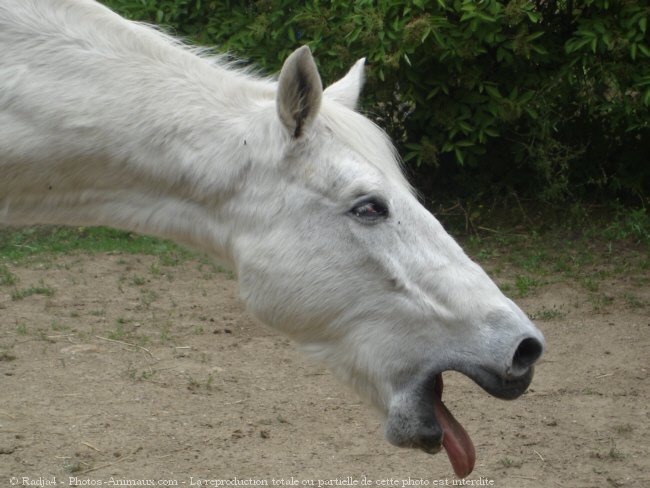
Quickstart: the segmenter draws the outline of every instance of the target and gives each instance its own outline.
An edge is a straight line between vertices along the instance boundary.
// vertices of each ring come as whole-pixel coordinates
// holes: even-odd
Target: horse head
[[[266,168],[251,179],[233,204],[249,218],[233,243],[242,298],[256,317],[291,336],[308,355],[319,360],[385,415],[385,437],[396,446],[419,448],[432,454],[444,446],[457,475],[466,476],[474,466],[474,449],[470,438],[442,402],[442,373],[451,369],[465,374],[493,396],[510,400],[523,394],[533,378],[533,366],[544,350],[544,337],[521,310],[501,292],[480,266],[471,261],[431,213],[423,207],[402,175],[394,149],[382,131],[354,109],[363,81],[363,59],[356,63],[345,77],[324,90],[310,51],[305,46],[288,57],[280,73],[274,104],[275,131],[276,143],[277,162],[251,162]]]

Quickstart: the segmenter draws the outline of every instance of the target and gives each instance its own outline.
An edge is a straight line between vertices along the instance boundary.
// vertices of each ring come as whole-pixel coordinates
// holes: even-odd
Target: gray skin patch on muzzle
[[[435,384],[435,375],[431,375],[414,389],[396,396],[391,405],[385,427],[385,437],[392,444],[398,447],[417,448],[431,454],[439,452],[442,447],[443,431],[434,414],[433,399]]]

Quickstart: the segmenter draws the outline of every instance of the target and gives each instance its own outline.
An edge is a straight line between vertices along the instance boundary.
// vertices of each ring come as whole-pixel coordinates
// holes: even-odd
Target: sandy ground
[[[325,370],[301,357],[292,343],[250,318],[238,300],[236,282],[228,275],[192,259],[169,267],[150,256],[102,254],[57,256],[9,268],[19,281],[0,287],[0,486],[148,486],[251,486],[255,484],[306,486],[450,486],[457,483],[445,454],[434,456],[392,447],[383,440],[380,419]],[[544,331],[549,345],[529,391],[514,403],[493,399],[461,374],[445,374],[445,401],[471,435],[477,448],[477,466],[464,485],[508,487],[650,487],[650,347],[650,287],[647,281],[622,276],[601,282],[597,293],[561,279],[518,301]],[[509,274],[503,270],[496,279],[507,282]]]

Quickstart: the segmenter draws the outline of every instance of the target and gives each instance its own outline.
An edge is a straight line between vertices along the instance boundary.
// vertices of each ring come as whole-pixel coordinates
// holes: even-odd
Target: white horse
[[[167,238],[203,251],[237,272],[243,302],[260,320],[292,337],[308,355],[321,361],[385,415],[385,435],[392,444],[437,452],[443,445],[458,476],[468,475],[476,459],[470,438],[441,401],[443,370],[460,370],[497,398],[516,398],[532,380],[532,366],[544,351],[544,337],[513,302],[506,298],[478,265],[472,262],[415,197],[401,171],[394,150],[384,133],[354,109],[363,83],[363,59],[356,63],[345,77],[324,90],[310,50],[303,46],[287,58],[277,81],[252,76],[189,49],[152,28],[125,20],[92,0],[3,0],[0,4],[0,222],[17,225],[39,224],[106,225]]]

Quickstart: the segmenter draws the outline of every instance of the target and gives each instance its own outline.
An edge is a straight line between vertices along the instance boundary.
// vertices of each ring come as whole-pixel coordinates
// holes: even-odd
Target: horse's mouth
[[[409,404],[410,408],[391,410],[386,428],[387,437],[392,443],[402,447],[414,447],[434,455],[444,448],[456,475],[460,478],[468,476],[473,470],[476,457],[474,445],[468,433],[447,408],[442,400],[443,386],[442,372],[430,376],[417,389],[414,402]],[[504,378],[485,369],[479,368],[462,371],[490,394],[500,399],[515,399],[524,392],[532,380],[533,372],[532,366],[525,374],[516,378]]]

